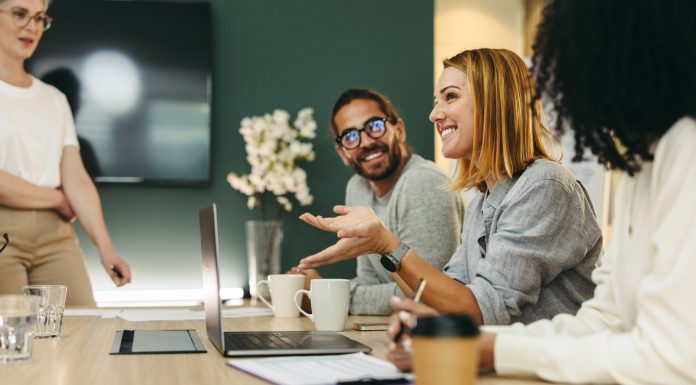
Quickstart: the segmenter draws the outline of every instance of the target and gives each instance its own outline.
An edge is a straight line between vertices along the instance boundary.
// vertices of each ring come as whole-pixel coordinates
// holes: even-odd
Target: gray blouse
[[[594,289],[590,276],[602,247],[601,231],[586,191],[572,173],[559,164],[546,160],[536,160],[518,177],[498,182],[486,197],[482,194],[473,199],[466,211],[460,246],[443,270],[446,274],[468,286],[478,302],[485,324],[509,324],[515,322],[527,323],[540,319],[548,319],[559,313],[575,314],[582,302],[591,297]]]

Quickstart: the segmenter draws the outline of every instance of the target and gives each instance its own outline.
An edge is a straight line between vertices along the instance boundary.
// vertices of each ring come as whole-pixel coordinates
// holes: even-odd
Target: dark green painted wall
[[[213,131],[212,182],[204,187],[98,186],[107,223],[118,250],[133,266],[133,289],[201,288],[197,208],[212,202],[218,203],[223,286],[242,287],[247,280],[246,267],[244,222],[259,214],[246,208],[246,197],[230,188],[225,179],[228,172],[246,173],[249,169],[246,163],[243,142],[238,132],[240,120],[245,116],[263,114],[277,108],[287,109],[293,115],[304,106],[313,107],[319,127],[315,142],[316,162],[306,164],[309,186],[316,200],[307,210],[327,215],[333,205],[343,201],[345,183],[352,174],[340,161],[334,151],[328,128],[329,112],[335,99],[346,88],[356,86],[373,87],[389,95],[405,119],[409,139],[419,153],[428,158],[433,158],[432,126],[427,119],[431,104],[433,65],[433,2],[429,0],[213,0],[212,4],[214,49],[212,123]],[[287,269],[303,257],[335,242],[335,235],[315,230],[295,219],[305,208],[296,208],[283,218],[285,235],[282,252],[282,268]],[[98,263],[97,253],[85,236],[80,234],[96,290],[112,289]],[[345,262],[319,270],[327,276],[351,277],[355,270],[355,262]]]

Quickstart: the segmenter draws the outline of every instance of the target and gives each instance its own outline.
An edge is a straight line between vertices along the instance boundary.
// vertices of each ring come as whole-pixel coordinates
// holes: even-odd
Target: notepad
[[[281,357],[257,359],[229,360],[228,365],[278,385],[324,385],[347,381],[355,381],[367,378],[376,379],[383,379],[404,378],[404,374],[398,371],[396,367],[390,363],[367,355],[362,352],[344,355],[310,356]]]
[[[206,353],[206,349],[194,329],[187,329],[185,330],[122,330],[116,331],[110,355],[131,354],[165,354],[188,353]]]

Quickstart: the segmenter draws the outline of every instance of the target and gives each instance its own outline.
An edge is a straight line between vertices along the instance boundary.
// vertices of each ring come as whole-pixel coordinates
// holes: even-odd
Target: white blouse
[[[575,316],[561,315],[527,325],[517,324],[507,327],[483,328],[498,333],[494,349],[496,371],[503,375],[537,376],[545,380],[577,383],[696,384],[696,287],[696,120],[692,117],[685,117],[675,123],[656,145],[653,162],[644,164],[641,172],[634,177],[623,176],[616,193],[613,240],[592,277],[597,285],[593,298],[585,302]]]
[[[65,146],[78,146],[77,138],[72,114],[65,95],[52,86],[32,77],[32,85],[28,87],[17,87],[0,80],[0,169],[39,186],[53,188],[61,186],[60,164]]]

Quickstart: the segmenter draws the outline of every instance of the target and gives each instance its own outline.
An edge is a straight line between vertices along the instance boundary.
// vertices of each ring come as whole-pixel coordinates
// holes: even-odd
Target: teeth
[[[382,152],[376,152],[369,155],[364,158],[367,162],[368,161],[375,159],[383,154]]]
[[[450,128],[443,130],[441,133],[441,137],[444,138],[449,135],[453,133],[456,129],[454,128]]]

